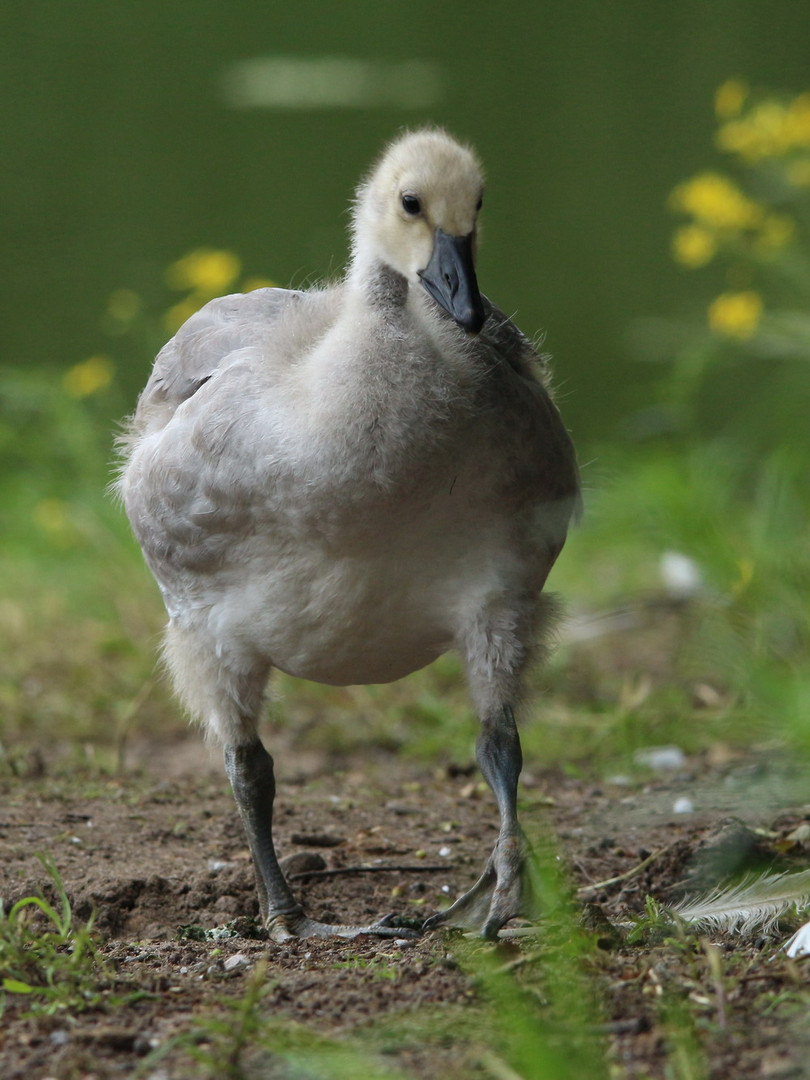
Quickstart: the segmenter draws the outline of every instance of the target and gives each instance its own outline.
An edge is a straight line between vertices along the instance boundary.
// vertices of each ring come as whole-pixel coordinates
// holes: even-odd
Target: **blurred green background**
[[[260,278],[297,286],[339,273],[347,252],[347,204],[357,181],[388,139],[404,126],[438,122],[477,147],[489,175],[479,276],[483,289],[553,354],[560,404],[578,445],[588,492],[588,512],[554,578],[575,613],[545,684],[551,692],[538,742],[553,757],[555,723],[566,749],[590,756],[676,736],[689,749],[717,739],[776,739],[804,746],[808,741],[808,450],[807,186],[787,174],[807,150],[799,136],[758,159],[715,145],[716,128],[775,93],[784,107],[809,85],[810,8],[787,0],[689,0],[673,6],[636,2],[378,3],[34,2],[2,15],[4,145],[0,200],[4,310],[0,359],[0,562],[5,596],[0,607],[0,737],[8,759],[34,743],[120,747],[127,731],[166,723],[165,691],[150,680],[161,607],[120,513],[105,495],[115,422],[130,409],[181,308],[204,300],[205,289],[183,256],[212,248],[224,291]],[[454,669],[440,669],[388,695],[387,744],[430,747],[466,746],[472,729],[463,697],[453,698]],[[687,177],[725,170],[760,209],[732,228],[704,219],[689,196],[670,196]],[[366,711],[376,692],[304,691],[319,717]],[[678,216],[714,228],[704,260],[697,232],[684,237],[678,260],[670,254]],[[716,105],[715,94],[730,79],[745,80],[740,101]],[[765,251],[765,225],[784,218],[791,226]]]

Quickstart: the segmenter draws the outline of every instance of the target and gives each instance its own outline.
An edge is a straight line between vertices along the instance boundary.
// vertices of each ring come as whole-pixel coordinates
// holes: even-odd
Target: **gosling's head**
[[[475,154],[441,130],[432,129],[408,133],[390,145],[367,179],[358,188],[354,214],[353,265],[359,272],[381,260],[403,276],[412,287],[424,288],[467,332],[478,333],[486,317],[477,283],[474,262],[477,220],[483,198],[483,173]]]

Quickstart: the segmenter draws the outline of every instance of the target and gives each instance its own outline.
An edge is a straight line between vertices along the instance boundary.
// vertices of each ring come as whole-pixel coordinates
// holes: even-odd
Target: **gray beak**
[[[418,273],[426,290],[452,317],[456,323],[469,333],[477,334],[485,323],[486,316],[477,283],[473,257],[473,234],[461,237],[448,234],[438,227],[435,234],[433,251],[428,266]]]

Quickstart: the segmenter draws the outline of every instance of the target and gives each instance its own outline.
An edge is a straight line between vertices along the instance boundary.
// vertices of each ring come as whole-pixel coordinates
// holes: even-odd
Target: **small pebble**
[[[133,1044],[133,1049],[136,1054],[140,1056],[144,1056],[159,1046],[159,1040],[156,1035],[148,1033],[140,1033],[135,1038]]]
[[[442,846],[437,853],[441,857],[447,857],[451,855],[452,851],[450,847],[446,846]]]
[[[624,774],[614,774],[607,778],[606,783],[613,786],[622,787],[631,787],[633,782],[630,777]]]
[[[673,812],[679,814],[693,813],[694,809],[694,805],[691,799],[685,796],[682,796],[677,799],[673,805]]]
[[[684,752],[678,746],[661,746],[642,748],[634,753],[633,757],[636,764],[646,766],[656,771],[672,771],[685,767],[686,759]]]
[[[419,813],[419,808],[409,804],[393,801],[386,803],[386,809],[391,811],[393,813],[401,816]]]
[[[311,851],[303,851],[290,854],[279,860],[280,865],[285,875],[289,876],[323,870],[327,867],[325,860],[319,853]]]
[[[660,558],[660,572],[663,585],[671,597],[678,600],[686,600],[692,598],[701,592],[703,585],[703,580],[701,570],[697,562],[688,556],[676,551],[667,551]]]
[[[225,959],[223,963],[223,969],[228,972],[233,971],[237,971],[248,967],[250,962],[248,957],[243,953],[236,953]]]

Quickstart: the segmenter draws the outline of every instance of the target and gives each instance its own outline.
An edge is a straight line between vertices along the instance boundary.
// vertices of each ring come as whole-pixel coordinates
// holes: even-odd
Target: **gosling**
[[[389,918],[369,925],[331,925],[307,917],[280,869],[271,832],[275,791],[273,761],[256,732],[271,670],[331,685],[384,683],[420,669],[450,649],[460,653],[481,725],[475,757],[498,805],[500,827],[497,842],[478,881],[446,910],[429,918],[422,929],[461,925],[492,939],[509,919],[527,912],[526,846],[516,813],[522,756],[515,716],[530,659],[542,656],[554,618],[554,602],[541,592],[581,501],[575,452],[548,388],[547,375],[529,339],[479,291],[474,263],[484,175],[475,153],[439,129],[409,132],[391,144],[357,191],[353,209],[351,261],[340,284],[303,291],[270,288],[214,299],[189,319],[159,354],[123,441],[124,461],[118,486],[130,523],[162,593],[169,618],[164,649],[177,693],[186,708],[224,748],[225,764],[255,865],[262,918],[272,938],[404,934]]]

